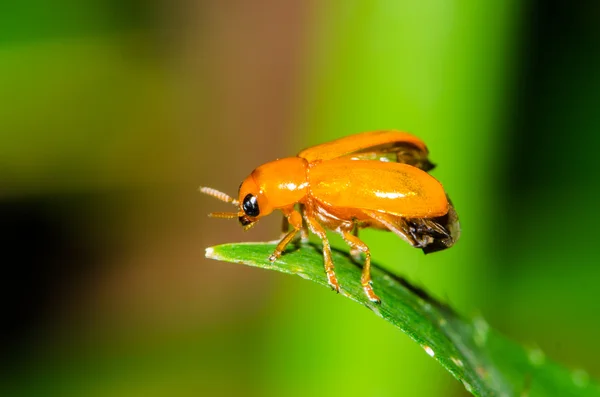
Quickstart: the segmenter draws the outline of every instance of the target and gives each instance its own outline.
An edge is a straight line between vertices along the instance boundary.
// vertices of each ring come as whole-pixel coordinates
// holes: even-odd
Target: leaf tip
[[[214,254],[214,250],[213,247],[207,247],[205,250],[205,257],[211,259],[216,259]]]

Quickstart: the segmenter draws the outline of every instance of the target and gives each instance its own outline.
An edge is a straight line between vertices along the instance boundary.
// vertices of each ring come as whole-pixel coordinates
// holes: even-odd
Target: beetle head
[[[239,200],[234,199],[228,195],[215,189],[204,187],[200,187],[198,191],[216,198],[224,202],[230,203],[239,208],[239,212],[214,212],[209,214],[210,217],[232,219],[237,218],[245,230],[249,229],[262,217],[270,214],[273,210],[263,192],[256,183],[253,176],[249,175],[242,183],[239,190]]]
[[[212,196],[222,201],[233,204],[238,208],[238,212],[231,212],[211,213],[209,216],[230,219],[237,218],[245,230],[249,229],[261,218],[272,213],[274,209],[288,207],[300,201],[306,194],[307,185],[306,168],[306,160],[296,157],[291,157],[273,161],[262,165],[257,168],[241,183],[238,194],[239,199],[236,200],[226,194],[211,188],[201,187],[201,192]]]
[[[239,222],[244,228],[246,230],[252,227],[258,219],[271,213],[273,209],[263,191],[256,182],[252,174],[241,183],[239,190],[239,201],[238,201],[240,208]]]

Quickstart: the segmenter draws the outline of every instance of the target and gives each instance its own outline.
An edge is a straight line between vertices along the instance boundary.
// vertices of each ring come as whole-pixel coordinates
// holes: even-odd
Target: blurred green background
[[[52,2],[7,0],[0,5],[0,221],[2,225],[3,277],[2,377],[1,396],[283,396],[332,395],[361,396],[429,395],[465,396],[466,390],[406,336],[358,305],[299,278],[204,259],[204,247],[226,242],[272,240],[279,235],[280,216],[272,216],[244,235],[237,223],[206,218],[207,212],[223,210],[225,205],[195,192],[200,183],[234,194],[241,180],[258,164],[297,153],[301,148],[362,131],[393,128],[410,131],[424,139],[438,168],[432,173],[444,183],[460,215],[463,232],[460,242],[450,250],[425,256],[390,233],[364,232],[376,262],[422,286],[467,315],[480,314],[506,335],[594,378],[600,377],[598,333],[600,324],[600,263],[596,249],[600,171],[596,157],[600,142],[600,36],[597,27],[600,5],[590,2],[576,7],[538,0],[490,2],[472,1],[217,1],[59,0]],[[333,245],[348,249],[336,238]]]

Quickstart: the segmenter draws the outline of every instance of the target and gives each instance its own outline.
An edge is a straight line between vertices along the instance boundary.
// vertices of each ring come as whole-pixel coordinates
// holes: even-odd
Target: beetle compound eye
[[[259,215],[260,212],[257,200],[257,198],[251,194],[247,194],[249,195],[246,195],[243,201],[243,209],[245,213],[249,216],[255,217]]]

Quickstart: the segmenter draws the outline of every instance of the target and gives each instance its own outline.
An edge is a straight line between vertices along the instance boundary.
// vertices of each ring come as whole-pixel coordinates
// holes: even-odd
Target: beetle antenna
[[[243,213],[223,212],[214,212],[207,215],[210,217],[217,218],[232,219],[237,218],[242,215],[243,215]]]
[[[238,206],[239,202],[225,193],[209,187],[204,187],[200,186],[198,189],[200,192],[216,198],[222,201],[227,203],[231,203],[236,206]]]

